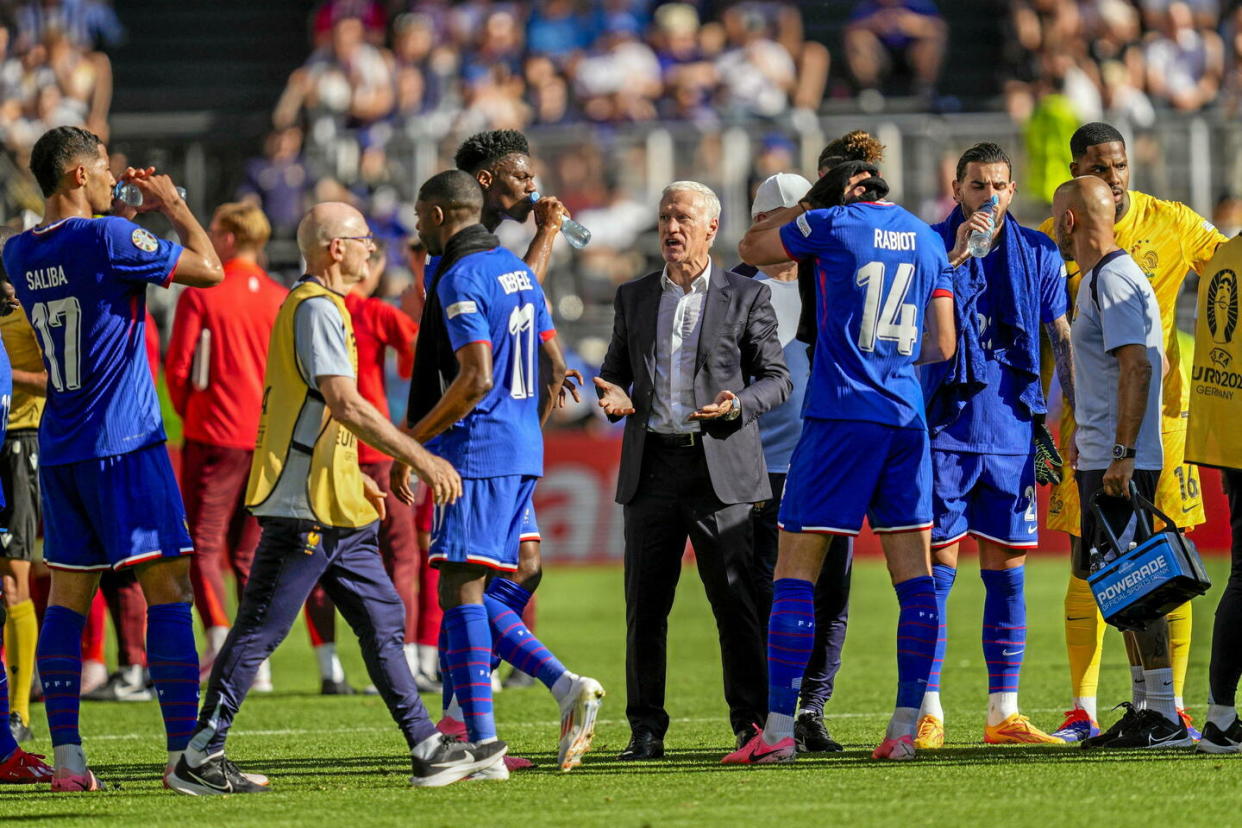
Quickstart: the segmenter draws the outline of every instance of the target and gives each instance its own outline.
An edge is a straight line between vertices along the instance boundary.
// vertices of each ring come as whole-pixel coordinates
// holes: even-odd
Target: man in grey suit
[[[616,500],[624,506],[627,625],[627,715],[632,731],[632,741],[619,758],[627,761],[660,758],[669,718],[664,708],[667,618],[673,602],[686,540],[693,542],[700,576],[717,621],[732,730],[746,740],[767,711],[765,647],[753,595],[751,505],[771,497],[758,428],[758,416],[784,402],[791,390],[767,286],[711,264],[710,248],[719,224],[720,202],[711,190],[698,182],[680,181],[666,186],[660,202],[658,225],[664,269],[620,286],[616,294],[613,336],[596,385],[602,409],[613,421],[627,417]]]

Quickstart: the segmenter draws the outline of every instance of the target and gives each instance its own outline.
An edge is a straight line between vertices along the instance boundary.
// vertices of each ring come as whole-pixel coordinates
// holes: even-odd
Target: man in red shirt
[[[238,595],[244,586],[259,536],[257,521],[246,512],[243,503],[263,402],[263,382],[270,335],[278,311],[287,291],[261,268],[257,262],[271,232],[268,220],[256,205],[230,202],[217,208],[208,231],[225,270],[224,283],[209,291],[188,287],[179,298],[166,360],[166,381],[173,406],[185,422],[181,481],[190,533],[195,547],[191,572],[195,603],[206,627],[207,649],[201,660],[203,672],[208,671],[230,628],[222,575],[226,561],[234,573]],[[255,681],[254,690],[270,690],[270,674],[264,665]]]
[[[411,376],[418,323],[401,309],[373,296],[386,269],[387,258],[383,242],[376,238],[368,275],[344,298],[351,315],[357,348],[357,381],[360,394],[386,416],[390,418],[385,381],[385,350],[391,348],[397,354],[399,375],[407,379]],[[420,555],[413,508],[391,497],[379,530],[379,544],[385,567],[405,606],[405,651],[407,660],[421,691],[433,690],[434,675],[426,676],[419,669],[417,640],[419,612],[418,600]],[[307,621],[317,654],[335,643],[335,608],[320,587],[307,600]],[[389,479],[393,458],[359,440],[359,463],[363,473],[375,480],[386,494],[390,492]],[[332,688],[331,684],[344,678],[336,666],[320,656],[322,692],[350,692],[348,685]]]

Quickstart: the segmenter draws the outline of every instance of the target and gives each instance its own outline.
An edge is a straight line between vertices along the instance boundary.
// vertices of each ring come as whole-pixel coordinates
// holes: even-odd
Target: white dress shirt
[[[661,292],[656,331],[655,364],[655,395],[647,429],[655,432],[669,434],[699,432],[701,424],[687,419],[696,409],[693,386],[703,310],[709,287],[711,267],[710,261],[705,270],[694,279],[688,292],[668,278],[666,267],[660,278]]]

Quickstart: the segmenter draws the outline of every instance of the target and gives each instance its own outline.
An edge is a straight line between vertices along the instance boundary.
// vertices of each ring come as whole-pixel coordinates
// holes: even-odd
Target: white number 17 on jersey
[[[880,305],[884,284],[885,265],[875,260],[856,271],[856,283],[866,289],[858,346],[864,352],[873,352],[878,340],[896,341],[899,354],[911,355],[919,334],[917,324],[918,310],[914,304],[905,303],[914,272],[914,265],[909,263],[899,264],[882,309]]]

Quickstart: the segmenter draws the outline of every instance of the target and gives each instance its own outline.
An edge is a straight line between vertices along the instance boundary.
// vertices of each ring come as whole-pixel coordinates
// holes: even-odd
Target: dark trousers
[[[800,705],[802,709],[821,711],[833,692],[835,677],[841,666],[841,654],[846,634],[852,566],[853,538],[831,535],[822,570],[814,589],[815,634],[811,656],[801,686]],[[765,639],[773,597],[772,578],[778,555],[779,530],[777,522],[786,473],[768,473],[773,497],[752,513],[754,540],[755,599],[762,631]]]
[[[1098,496],[1100,511],[1112,531],[1124,544],[1127,540],[1127,527],[1134,513],[1129,498],[1118,498],[1102,494],[1104,470],[1092,470],[1075,472],[1079,490],[1081,517],[1081,535],[1082,541],[1079,545],[1079,558],[1073,562],[1073,575],[1085,579],[1093,571],[1090,556],[1092,547],[1097,547],[1102,554],[1108,543],[1104,528],[1100,526],[1091,506]],[[1135,470],[1132,480],[1139,494],[1149,501],[1154,502],[1157,483],[1160,472],[1151,470]]]
[[[717,624],[724,673],[724,690],[733,732],[748,731],[752,725],[762,723],[766,712],[766,663],[762,635],[753,597],[751,504],[724,504],[715,498],[701,445],[688,448],[663,447],[648,436],[638,494],[624,507],[625,559],[627,717],[633,731],[647,731],[662,739],[669,722],[665,701],[667,619],[672,606],[687,538],[694,546],[698,570]]]
[[[1224,485],[1229,504],[1231,535],[1231,571],[1216,611],[1209,674],[1211,698],[1215,704],[1234,706],[1237,688],[1242,672],[1242,470],[1226,469],[1223,473]]]
[[[377,522],[358,529],[323,528],[309,521],[278,518],[260,518],[262,534],[234,624],[214,664],[199,719],[200,728],[213,723],[217,731],[210,744],[211,753],[222,749],[228,730],[249,689],[258,668],[288,634],[314,584],[321,583],[359,639],[369,675],[411,747],[436,732],[418,693],[404,655],[404,607],[382,564],[377,544]]]

